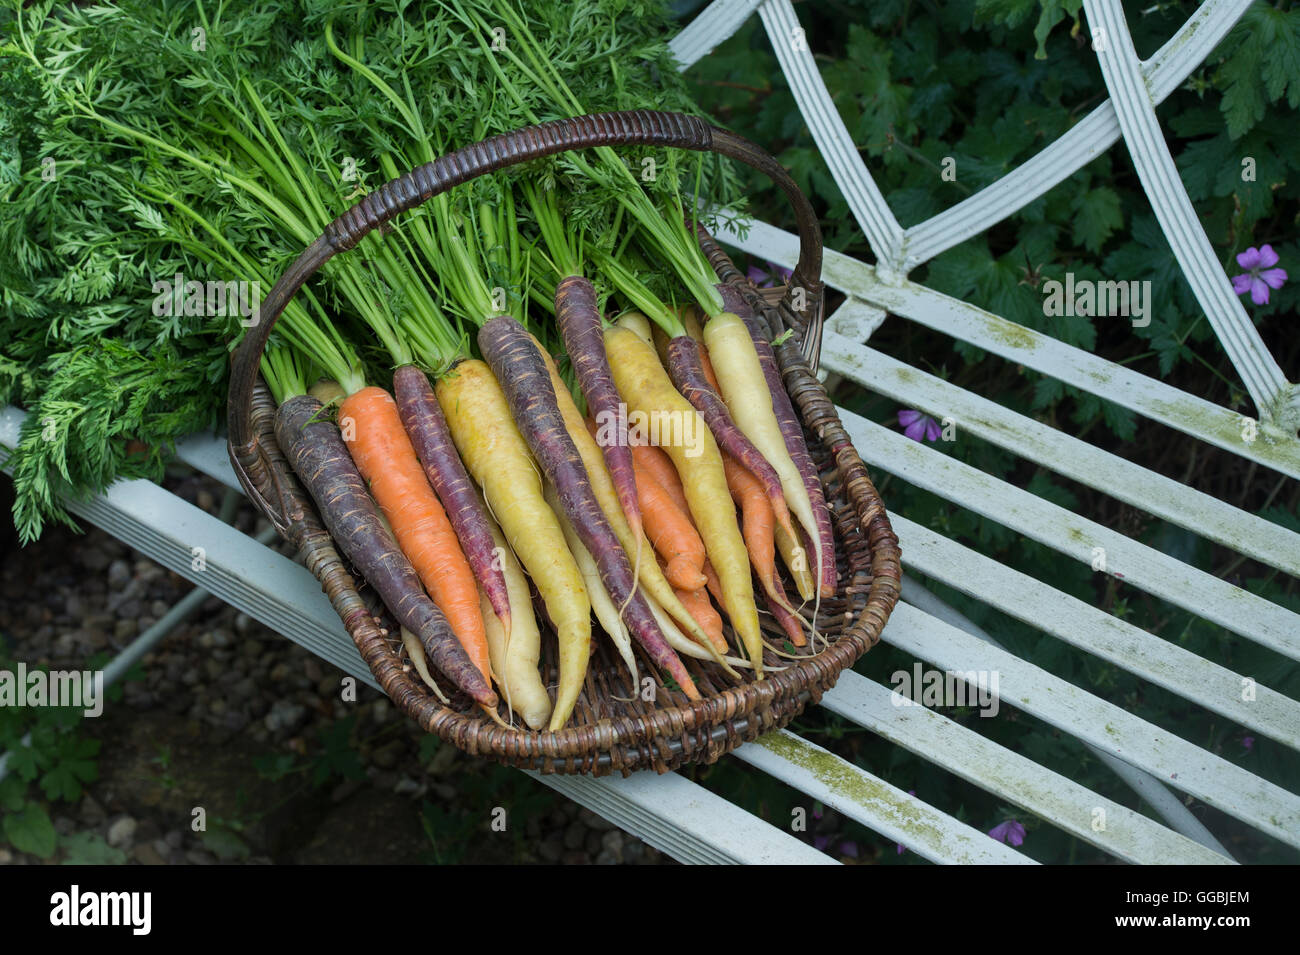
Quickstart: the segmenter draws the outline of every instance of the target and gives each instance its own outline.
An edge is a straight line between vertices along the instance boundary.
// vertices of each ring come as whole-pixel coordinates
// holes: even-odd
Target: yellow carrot
[[[558,636],[560,678],[549,730],[560,730],[569,719],[582,688],[590,654],[591,629],[590,602],[582,577],[557,521],[544,498],[541,477],[527,445],[512,420],[508,401],[489,367],[479,360],[463,361],[437,382],[437,397],[462,460],[480,487],[507,541],[536,584]]]
[[[650,419],[677,423],[677,439],[662,444],[680,476],[691,514],[722,585],[725,608],[758,676],[762,675],[763,644],[754,595],[750,565],[716,443],[697,411],[676,391],[654,352],[653,346],[626,328],[616,327],[606,330],[606,345],[615,384],[630,410]]]

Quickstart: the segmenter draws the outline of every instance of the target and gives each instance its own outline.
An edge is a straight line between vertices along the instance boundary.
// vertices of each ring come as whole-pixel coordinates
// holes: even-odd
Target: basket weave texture
[[[243,487],[320,582],[375,679],[398,708],[425,729],[470,754],[546,773],[628,774],[645,768],[664,773],[689,762],[713,762],[736,746],[785,725],[833,685],[840,674],[876,643],[899,595],[901,571],[899,547],[878,494],[814,370],[820,348],[822,311],[821,232],[810,204],[780,165],[758,146],[692,116],[639,109],[559,120],[501,135],[448,154],[387,183],[344,213],[285,271],[263,302],[260,323],[250,330],[234,354],[228,409],[230,458]],[[684,659],[704,699],[693,702],[667,686],[648,660],[640,670],[657,681],[653,695],[628,686],[628,671],[607,640],[596,639],[584,690],[568,726],[557,732],[534,732],[516,720],[512,727],[493,722],[446,682],[451,705],[444,705],[416,678],[391,618],[339,554],[307,494],[292,473],[274,438],[275,405],[257,369],[272,327],[294,294],[334,255],[352,249],[367,233],[457,184],[532,159],[586,146],[648,145],[715,151],[763,171],[781,188],[795,209],[801,256],[786,288],[756,290],[702,228],[698,235],[730,301],[743,301],[779,343],[773,346],[789,396],[800,419],[833,516],[838,574],[835,596],[819,603],[815,650],[795,660],[772,651],[784,645],[783,631],[765,616],[767,677],[739,682],[712,664]],[[543,630],[542,680],[553,687],[558,673],[554,633],[540,613]]]

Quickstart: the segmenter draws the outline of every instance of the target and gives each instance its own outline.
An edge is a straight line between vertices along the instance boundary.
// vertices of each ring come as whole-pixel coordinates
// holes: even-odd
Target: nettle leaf
[[[39,803],[29,802],[22,810],[5,816],[3,827],[5,834],[15,849],[47,860],[54,854],[56,843],[56,832],[47,812]]]
[[[1111,234],[1123,226],[1123,218],[1121,200],[1118,194],[1108,186],[1100,186],[1089,190],[1077,199],[1074,204],[1076,215],[1073,232],[1074,241],[1097,254]]]

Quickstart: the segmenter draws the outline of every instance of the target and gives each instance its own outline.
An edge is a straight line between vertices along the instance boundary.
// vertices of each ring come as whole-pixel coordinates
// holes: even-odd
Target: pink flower
[[[1006,820],[995,827],[987,833],[992,838],[1017,848],[1023,843],[1026,831],[1024,826],[1020,822],[1013,820]]]
[[[1250,290],[1252,301],[1257,305],[1269,304],[1269,289],[1279,290],[1288,277],[1286,271],[1280,268],[1273,268],[1279,260],[1279,256],[1270,245],[1266,244],[1258,248],[1251,247],[1236,257],[1239,266],[1250,271],[1232,277],[1234,292],[1240,295]]]
[[[898,422],[904,429],[904,434],[913,440],[920,442],[925,440],[936,441],[942,433],[938,422],[932,417],[912,409],[903,409],[898,412]]]

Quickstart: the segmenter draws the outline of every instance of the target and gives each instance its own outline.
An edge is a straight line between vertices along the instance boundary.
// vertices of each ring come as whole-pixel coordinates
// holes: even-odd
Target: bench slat
[[[959,434],[964,430],[1018,455],[1232,549],[1291,574],[1300,576],[1300,536],[1292,531],[1134,463],[897,360],[835,333],[839,318],[853,323],[859,309],[869,322],[875,309],[852,297],[828,321],[821,354],[825,368],[909,407],[953,418]]]
[[[841,758],[783,729],[736,749],[734,757],[767,772],[873,830],[933,861],[948,864],[1036,864],[1032,859]]]
[[[881,639],[945,671],[998,671],[1001,700],[1151,773],[1168,784],[1228,813],[1283,842],[1300,848],[1300,798],[1181,738],[964,631],[900,602],[893,612]]]
[[[1150,864],[1226,864],[1232,861],[1149,818],[1048,769],[927,707],[894,705],[892,690],[854,672],[846,672],[821,701],[821,706],[925,758],[944,769],[1028,811],[1071,834],[1128,862]]]

